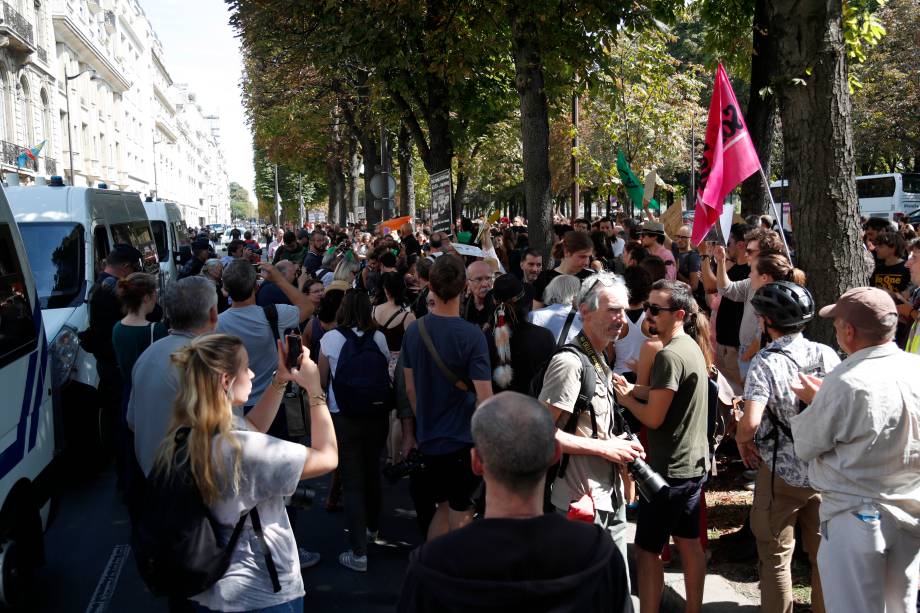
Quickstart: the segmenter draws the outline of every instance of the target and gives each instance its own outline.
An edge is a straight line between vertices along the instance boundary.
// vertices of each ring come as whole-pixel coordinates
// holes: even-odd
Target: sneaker
[[[302,570],[310,568],[317,565],[321,559],[319,552],[311,552],[302,547],[298,547],[298,553],[300,561],[300,566]]]
[[[352,570],[359,572],[367,572],[367,555],[357,557],[351,549],[340,554],[338,559],[340,564]]]
[[[368,543],[379,544],[379,531],[373,531],[369,529],[366,530],[367,540]]]
[[[742,471],[742,477],[747,481],[753,481],[757,478],[758,471],[753,469],[749,470]]]

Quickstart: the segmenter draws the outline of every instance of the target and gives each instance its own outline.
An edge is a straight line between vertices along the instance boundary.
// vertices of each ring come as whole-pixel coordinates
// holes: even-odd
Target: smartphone
[[[301,354],[303,354],[301,338],[299,335],[286,335],[287,354],[286,355],[286,366],[289,370],[298,367],[300,363]]]

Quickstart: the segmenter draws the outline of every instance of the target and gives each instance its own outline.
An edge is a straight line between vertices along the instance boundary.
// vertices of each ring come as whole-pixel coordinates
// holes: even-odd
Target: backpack
[[[365,417],[385,414],[395,407],[395,392],[389,376],[389,357],[384,355],[374,340],[374,332],[367,332],[359,337],[351,328],[340,326],[335,329],[345,337],[346,341],[338,357],[335,375],[330,374],[331,384],[337,405],[341,414],[347,417]]]
[[[154,595],[187,598],[207,590],[226,573],[247,517],[251,520],[257,539],[262,546],[274,591],[279,592],[281,588],[276,569],[264,539],[258,512],[255,507],[240,517],[227,544],[221,547],[215,527],[216,523],[194,482],[188,462],[176,464],[168,475],[154,473],[147,480],[143,494],[143,506],[139,507],[132,528],[132,545],[139,573],[147,586]],[[177,455],[181,455],[187,444],[189,428],[180,428],[175,435]]]

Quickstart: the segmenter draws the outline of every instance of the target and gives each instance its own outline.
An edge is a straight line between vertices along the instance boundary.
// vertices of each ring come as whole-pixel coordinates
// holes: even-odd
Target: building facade
[[[137,0],[0,0],[0,161],[3,171],[18,171],[23,182],[58,174],[69,184],[94,186],[103,183],[114,189],[127,190],[179,204],[190,226],[230,222],[227,176],[218,133],[211,128],[216,121],[202,111],[189,87],[175,84],[166,68],[162,45]],[[45,142],[35,160],[20,154]]]

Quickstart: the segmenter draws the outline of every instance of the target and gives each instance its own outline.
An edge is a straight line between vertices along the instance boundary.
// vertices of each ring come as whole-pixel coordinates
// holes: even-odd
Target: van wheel
[[[8,539],[0,543],[0,604],[6,607],[15,608],[21,604],[24,592],[24,585],[29,577],[29,570],[22,557],[16,541]]]

